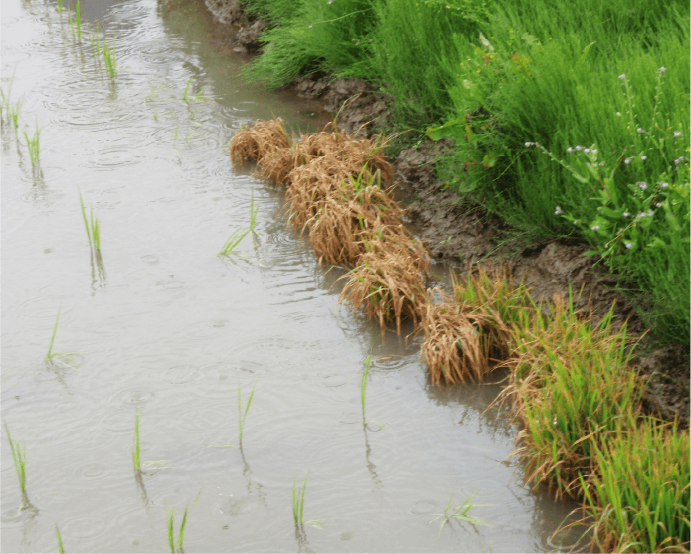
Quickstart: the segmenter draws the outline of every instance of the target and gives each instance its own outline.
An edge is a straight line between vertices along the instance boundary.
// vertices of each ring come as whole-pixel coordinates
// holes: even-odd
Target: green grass
[[[243,414],[242,408],[241,389],[240,383],[238,385],[238,398],[239,420],[239,445],[242,449],[242,443],[244,423],[246,419],[256,388],[258,382],[256,382],[253,388],[249,398]]]
[[[250,224],[249,228],[236,230],[225,243],[222,249],[219,253],[219,255],[227,256],[233,252],[233,251],[247,235],[253,232],[256,226],[256,220],[258,212],[258,208],[255,209],[254,204],[254,195],[252,194],[250,210]],[[176,136],[177,138],[177,131]]]
[[[22,508],[29,505],[26,487],[26,463],[27,459],[26,452],[26,445],[24,445],[23,451],[20,445],[13,443],[9,429],[6,423],[4,424],[11,450],[15,467],[18,477],[23,500]]]
[[[81,191],[79,191],[81,210],[89,242],[90,247],[95,254],[101,251],[100,234],[100,225],[98,217],[94,217],[93,208],[92,206],[90,210],[90,217],[87,218],[85,207],[81,193]]]
[[[133,467],[136,474],[141,474],[142,469],[141,468],[140,443],[140,436],[139,429],[140,417],[137,408],[135,419],[135,427],[132,447],[131,456],[132,454]]]
[[[292,507],[294,522],[296,526],[302,526],[303,524],[304,501],[307,481],[310,473],[308,472],[302,485],[299,488],[295,479],[294,478],[292,497]]]
[[[595,522],[591,527],[594,531],[591,545],[603,551],[634,552],[689,551],[689,484],[690,478],[689,453],[690,447],[688,431],[680,432],[675,425],[665,424],[650,418],[644,420],[638,427],[617,429],[606,443],[597,449],[597,473],[590,488],[581,476],[582,487]]]
[[[64,554],[65,552],[60,532],[57,524],[57,522],[55,526],[58,544],[58,550],[60,554]]]
[[[186,526],[188,514],[188,504],[185,509],[178,533],[177,542],[175,541],[174,532],[174,508],[171,509],[170,513],[167,512],[167,530],[169,546],[172,554],[180,553],[184,552],[183,548],[184,538],[184,531]],[[203,489],[198,494],[193,504],[192,508],[194,508]]]
[[[433,522],[440,518],[442,519],[439,530],[439,535],[441,535],[445,524],[449,523],[450,524],[452,520],[463,521],[470,523],[473,525],[487,525],[489,524],[467,513],[477,505],[469,504],[478,491],[476,491],[461,505],[449,512],[453,499],[453,492],[443,514],[438,514],[436,518],[428,522],[428,524]]]

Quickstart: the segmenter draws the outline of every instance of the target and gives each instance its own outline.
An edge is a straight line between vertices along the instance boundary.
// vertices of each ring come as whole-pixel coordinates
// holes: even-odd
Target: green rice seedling
[[[32,138],[30,139],[25,129],[24,134],[27,145],[29,152],[32,165],[35,169],[38,166],[40,150],[40,136],[42,129],[38,127],[38,124],[36,120],[36,129]],[[13,113],[13,121],[16,121],[16,117]]]
[[[78,366],[71,356],[77,353],[52,352],[58,327],[60,314],[61,309],[59,309],[50,342],[49,350],[45,359],[47,363],[53,363],[53,361],[57,356],[67,359],[74,368],[78,370]]]
[[[239,419],[239,445],[242,449],[242,443],[243,429],[244,423],[252,401],[258,381],[257,381],[254,386],[248,401],[243,415],[242,407],[241,390],[241,386],[242,385],[238,384],[238,397]]]
[[[78,40],[81,41],[81,13],[80,0],[77,0],[75,8],[75,13],[76,31]]]
[[[91,43],[94,54],[94,58],[98,61],[100,56],[101,50],[100,27],[100,22],[97,22],[95,32],[89,34],[89,38]]]
[[[114,41],[109,45],[104,37],[103,46],[103,58],[107,73],[111,79],[115,79],[117,72],[116,56],[114,50]]]
[[[240,229],[234,232],[226,242],[218,255],[229,255],[246,236],[252,232],[254,232],[256,225],[256,220],[258,212],[258,208],[255,209],[254,204],[254,195],[252,194],[250,211],[251,209],[250,227],[245,229]]]
[[[620,424],[603,445],[596,445],[596,471],[590,484],[580,477],[581,487],[591,514],[595,521],[591,526],[593,532],[591,546],[605,552],[640,552],[689,551],[689,482],[691,477],[689,459],[689,431],[679,431],[675,424],[665,424],[652,418],[646,418],[640,425],[629,427]]]
[[[295,478],[294,480],[292,498],[292,507],[295,526],[303,526],[304,499],[307,481],[310,473],[308,472],[302,485],[298,489]]]
[[[135,426],[134,435],[131,456],[132,454],[133,467],[136,475],[140,475],[141,473],[140,440],[139,427],[140,418],[137,408],[135,419]]]
[[[64,554],[65,552],[64,548],[59,529],[57,524],[56,522],[55,529],[56,527],[56,532],[58,544],[58,549],[60,554]]]
[[[187,103],[189,102],[188,97],[188,93],[191,82],[193,78],[191,76],[187,83],[182,98],[183,102]]]
[[[155,93],[161,90],[172,87],[170,86],[172,85],[165,85],[161,87],[154,89],[153,85],[154,84],[150,83],[151,92],[149,96],[148,96],[146,100],[149,101],[154,102],[155,100]]]
[[[8,111],[9,119],[12,123],[13,129],[14,127],[15,135],[18,131],[18,119],[21,107],[24,101],[24,96],[17,102],[13,105],[9,104],[9,95],[8,97],[8,104],[7,109]],[[37,131],[39,135],[40,135],[40,131]],[[27,138],[27,144],[29,141],[27,136]],[[30,155],[31,153],[31,146],[30,148]],[[35,155],[38,157],[38,154]],[[32,161],[33,163],[33,156]]]
[[[75,25],[72,16],[70,7],[67,8],[68,14],[68,20],[70,27],[72,38],[74,42],[76,40]]]
[[[24,445],[23,451],[19,444],[16,444],[12,441],[9,429],[6,423],[4,423],[5,428],[11,448],[14,463],[17,473],[22,494],[23,501],[21,509],[30,505],[26,490],[26,445]]]
[[[182,520],[178,534],[177,543],[174,539],[174,507],[167,515],[167,525],[169,546],[171,550],[171,554],[182,553],[184,552],[183,548],[184,538],[184,531],[186,526],[188,513],[188,505],[186,505]],[[195,500],[192,507],[193,509],[196,504],[203,489],[202,487]]]
[[[79,193],[81,209],[90,247],[97,255],[100,251],[100,223],[97,217],[94,217],[93,208],[91,207],[89,219],[87,217],[82,195],[79,189]]]
[[[372,354],[370,353],[364,361],[364,368],[362,376],[361,385],[361,400],[362,410],[363,426],[366,425],[365,412],[365,402],[367,382]]]
[[[470,504],[470,500],[479,492],[475,491],[462,505],[456,507],[450,514],[449,511],[453,498],[453,492],[443,514],[438,514],[436,518],[428,522],[428,524],[441,518],[442,520],[439,531],[439,535],[441,535],[443,528],[446,523],[451,523],[452,519],[465,521],[474,525],[488,525],[488,523],[468,514],[469,510],[478,505]]]

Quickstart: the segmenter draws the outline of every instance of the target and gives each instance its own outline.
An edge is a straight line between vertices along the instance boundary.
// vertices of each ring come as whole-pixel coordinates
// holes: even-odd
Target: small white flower
[[[570,146],[567,150],[568,153],[572,153],[573,152],[573,148],[571,147]]]
[[[643,155],[641,157],[642,160],[646,160],[647,158],[647,156]]]
[[[585,148],[587,149],[584,149],[584,153],[590,153],[590,149],[589,148]]]
[[[630,215],[630,213],[628,212],[624,212],[623,215],[625,217],[629,217]]]
[[[621,113],[620,112],[616,112],[616,115],[620,117],[621,117]]]
[[[648,189],[647,188],[647,183],[643,182],[639,182],[637,183],[641,189],[642,190]]]
[[[651,217],[653,216],[653,210],[651,209],[649,210],[647,215]]]
[[[667,69],[667,68],[663,66],[664,67],[659,68],[660,73],[661,72],[665,72]]]
[[[642,212],[637,215],[637,218],[642,218],[646,217],[646,213],[644,212]]]
[[[577,151],[579,151],[583,150],[583,147],[579,145],[577,145],[576,148]]]
[[[668,187],[668,183],[666,182],[661,182],[660,185],[662,188],[666,188]]]
[[[308,29],[312,29],[312,25],[308,25]]]
[[[592,226],[591,229],[592,230],[596,231],[599,230],[600,226],[598,225],[594,225],[596,226]]]
[[[630,242],[626,242],[628,243],[625,243],[626,248],[629,249],[632,247],[632,243]]]
[[[553,420],[553,425],[556,426],[557,424],[557,419],[555,416]]]
[[[558,215],[562,213],[562,208],[561,210],[560,206],[557,206],[555,211],[555,215]]]
[[[525,142],[525,147],[528,147],[532,145],[532,143],[530,142]]]
[[[657,202],[656,204],[656,208],[657,206],[658,208],[661,207],[661,203],[659,202]]]
[[[629,164],[632,159],[630,156],[628,159],[627,157],[624,161],[625,164]]]
[[[638,133],[644,133],[644,130],[643,129],[639,127],[637,130]]]
[[[676,137],[677,137],[681,136],[681,132],[675,132],[672,134]]]
[[[596,148],[595,150],[594,148],[591,152],[594,154],[598,153],[597,152]]]
[[[625,77],[625,74],[620,74],[618,78],[623,79],[625,79],[626,75]]]

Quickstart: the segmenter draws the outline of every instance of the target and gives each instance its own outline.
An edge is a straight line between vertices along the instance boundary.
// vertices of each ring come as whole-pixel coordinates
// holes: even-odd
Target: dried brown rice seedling
[[[341,294],[341,300],[348,299],[353,303],[354,312],[361,308],[370,318],[376,317],[383,329],[388,323],[396,322],[397,331],[400,335],[401,320],[406,317],[417,323],[428,301],[427,294],[424,284],[424,275],[417,267],[430,263],[426,260],[415,260],[415,254],[420,251],[412,245],[413,240],[406,236],[400,236],[396,242],[371,241],[370,246],[373,250],[360,256],[360,265],[343,277],[349,279]]]
[[[231,141],[230,150],[231,159],[235,162],[240,162],[246,159],[255,159],[260,163],[265,156],[276,149],[290,149],[290,140],[281,117],[270,121],[266,121],[258,120],[252,127],[238,131]]]
[[[493,342],[487,332],[489,319],[482,315],[475,314],[471,316],[465,314],[461,305],[454,303],[451,298],[442,295],[446,302],[439,304],[427,304],[420,326],[425,335],[422,351],[434,385],[444,382],[450,384],[459,382],[465,383],[469,378],[481,382],[486,374],[491,371],[490,354]]]

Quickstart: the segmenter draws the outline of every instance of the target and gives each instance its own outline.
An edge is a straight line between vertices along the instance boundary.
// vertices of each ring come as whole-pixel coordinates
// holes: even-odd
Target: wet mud
[[[443,142],[423,142],[416,148],[402,150],[394,160],[395,180],[398,185],[395,198],[406,210],[404,220],[422,241],[437,264],[445,264],[462,276],[480,265],[489,271],[502,268],[511,272],[518,283],[522,279],[536,300],[549,300],[556,294],[568,295],[569,287],[574,291],[584,290],[576,306],[590,311],[596,319],[604,314],[614,305],[614,327],[626,321],[629,332],[635,336],[645,335],[646,329],[635,309],[614,287],[628,285],[617,276],[600,267],[593,267],[593,259],[584,257],[588,245],[569,237],[538,242],[519,236],[499,218],[491,214],[480,205],[466,202],[435,178],[435,164],[449,146]],[[345,79],[323,74],[314,74],[296,79],[284,88],[305,99],[316,100],[325,112],[336,115],[339,129],[366,137],[385,128],[390,99],[361,79]],[[681,430],[689,426],[689,345],[676,345],[656,349],[654,340],[646,335],[638,347],[634,365],[646,382],[645,411],[669,420],[679,419]],[[206,0],[207,7],[219,20],[216,38],[221,36],[235,52],[256,52],[261,46],[260,37],[267,24],[261,19],[252,20],[240,9],[238,0]]]

